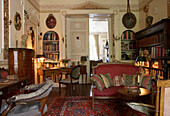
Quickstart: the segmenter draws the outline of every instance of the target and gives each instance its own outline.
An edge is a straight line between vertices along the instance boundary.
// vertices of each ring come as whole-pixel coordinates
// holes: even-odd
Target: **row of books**
[[[45,34],[43,40],[59,40],[59,37],[57,33],[53,32],[50,33],[50,32],[46,33]]]
[[[158,46],[154,47],[151,47],[151,57],[154,58],[158,57],[165,56],[165,52],[164,54],[165,50],[164,52],[164,47]]]
[[[59,43],[55,43],[57,44],[50,44],[44,45],[43,50],[46,51],[58,51],[59,49]]]
[[[59,54],[54,54],[48,53],[44,53],[45,57],[45,58],[54,60],[55,61],[59,61]]]
[[[132,31],[127,31],[123,32],[123,33],[121,38],[124,39],[129,39],[127,40],[131,39],[135,39],[133,38],[134,36],[134,32]]]

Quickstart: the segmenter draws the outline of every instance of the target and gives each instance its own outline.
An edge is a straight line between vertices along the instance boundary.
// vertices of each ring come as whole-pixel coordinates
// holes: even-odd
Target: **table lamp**
[[[40,62],[40,68],[44,67],[43,66],[43,62],[45,58],[45,56],[43,55],[38,55],[35,57],[39,60],[37,61]]]
[[[139,62],[139,68],[138,79],[137,83],[138,81],[138,86],[140,82],[140,76],[139,75],[141,71],[141,67],[140,63],[142,62],[146,62],[146,57],[142,56],[138,56],[136,59],[136,63]]]
[[[84,66],[84,64],[87,60],[87,57],[85,56],[81,56],[81,62]]]

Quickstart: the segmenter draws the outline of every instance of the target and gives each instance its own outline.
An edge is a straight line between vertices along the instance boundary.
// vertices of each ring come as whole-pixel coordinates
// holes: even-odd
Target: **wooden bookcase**
[[[149,66],[144,68],[148,68],[151,72],[151,70],[159,71],[158,72],[163,75],[164,79],[168,79],[170,78],[169,74],[170,68],[170,19],[162,19],[162,20],[146,28],[135,33],[136,43],[137,45],[138,55],[142,55],[146,56],[149,61]],[[157,68],[153,67],[154,62],[158,62],[158,66]]]
[[[50,59],[54,61],[59,61],[59,37],[57,33],[53,31],[49,31],[45,33],[43,39],[43,53],[47,59]]]
[[[8,62],[9,74],[12,75],[18,75],[19,78],[27,78],[28,76],[29,80],[29,84],[34,83],[34,50],[30,49],[20,48],[9,48],[8,51]]]

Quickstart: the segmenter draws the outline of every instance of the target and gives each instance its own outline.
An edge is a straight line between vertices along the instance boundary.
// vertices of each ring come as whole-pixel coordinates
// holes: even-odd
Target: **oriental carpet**
[[[47,105],[48,107],[48,116],[125,116],[128,112],[129,108],[122,102],[117,100],[95,100],[95,108],[93,111],[92,106],[92,98],[90,97],[55,97],[48,99]]]

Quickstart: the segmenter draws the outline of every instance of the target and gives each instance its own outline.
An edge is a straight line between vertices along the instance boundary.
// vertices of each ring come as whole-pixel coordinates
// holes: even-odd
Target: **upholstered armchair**
[[[43,116],[47,114],[47,107],[46,102],[47,98],[51,91],[53,86],[53,81],[51,80],[47,80],[46,82],[42,84],[30,85],[25,87],[24,90],[31,91],[29,90],[34,91],[27,94],[23,94],[12,96],[11,98],[7,99],[8,106],[5,111],[2,112],[2,116],[35,116]]]

